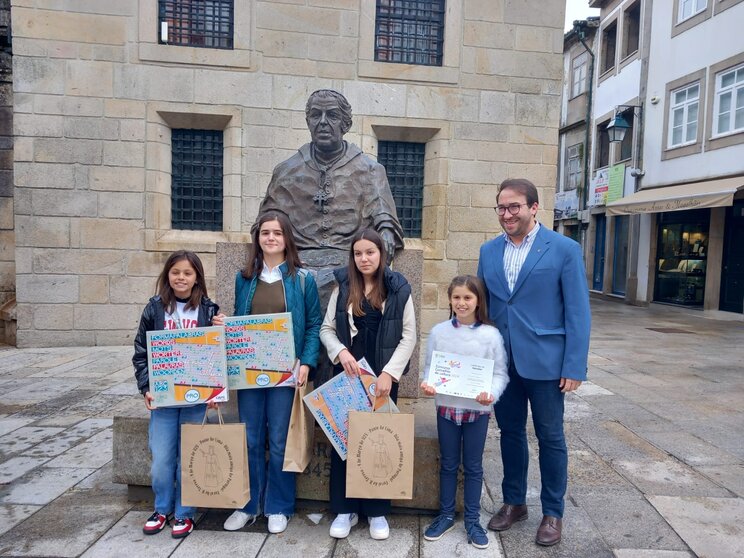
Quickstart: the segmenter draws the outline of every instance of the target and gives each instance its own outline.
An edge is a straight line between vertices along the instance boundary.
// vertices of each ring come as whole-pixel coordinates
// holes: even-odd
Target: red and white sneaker
[[[192,532],[194,528],[194,524],[192,519],[187,518],[185,519],[175,519],[172,529],[172,538],[183,538],[187,536]]]
[[[147,535],[151,535],[156,534],[163,530],[165,526],[168,522],[167,516],[159,513],[156,510],[146,521],[143,527],[143,533]]]

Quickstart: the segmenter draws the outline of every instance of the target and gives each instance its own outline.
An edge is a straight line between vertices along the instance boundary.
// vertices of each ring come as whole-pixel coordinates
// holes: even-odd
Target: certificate
[[[493,360],[434,351],[432,355],[428,379],[428,384],[434,387],[438,394],[474,399],[482,392],[491,393],[494,364]]]

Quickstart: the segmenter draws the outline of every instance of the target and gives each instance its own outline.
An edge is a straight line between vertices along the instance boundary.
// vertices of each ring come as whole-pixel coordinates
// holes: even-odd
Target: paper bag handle
[[[217,404],[216,409],[218,416],[218,420],[220,425],[224,425],[224,423],[219,404],[218,406]],[[208,413],[210,409],[207,406],[202,423],[202,426],[205,426],[207,421]]]

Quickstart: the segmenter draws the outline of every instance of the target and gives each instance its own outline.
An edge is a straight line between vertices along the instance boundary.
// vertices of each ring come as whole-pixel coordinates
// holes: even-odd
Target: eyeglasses
[[[500,205],[493,208],[499,216],[504,216],[507,210],[511,215],[515,215],[519,213],[522,206],[527,206],[531,205],[526,203],[522,204],[514,203],[507,206]]]

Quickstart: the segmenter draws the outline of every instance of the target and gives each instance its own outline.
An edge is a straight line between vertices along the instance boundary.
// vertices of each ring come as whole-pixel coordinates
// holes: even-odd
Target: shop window
[[[623,41],[622,58],[625,58],[637,52],[639,47],[640,33],[641,9],[640,0],[625,11],[623,30]]]
[[[744,131],[744,64],[716,75],[716,86],[714,114],[715,130],[716,135],[738,132]]]
[[[609,119],[599,124],[597,127],[595,166],[597,168],[601,168],[609,166],[610,142],[608,133],[606,128],[609,123]]]
[[[172,148],[171,225],[173,229],[223,231],[223,132],[219,130],[173,129],[171,138]]]
[[[585,52],[574,58],[572,65],[572,97],[578,96],[586,91],[587,76],[588,54]]]
[[[402,142],[396,141],[378,141],[378,161],[385,167],[387,176],[396,206],[398,217],[406,237],[421,238],[424,173],[425,143]]]
[[[678,14],[677,23],[680,23],[705,10],[707,6],[707,0],[678,0]]]
[[[703,306],[708,249],[709,209],[660,214],[657,250],[655,301],[691,306]]]
[[[695,143],[697,139],[700,87],[699,82],[671,92],[670,99],[669,129],[668,134],[670,148]]]
[[[600,73],[603,73],[615,67],[617,35],[617,21],[614,21],[603,30],[601,40],[601,62]]]
[[[225,49],[233,49],[233,21],[234,17],[233,0],[159,0],[158,4],[159,14],[159,43],[182,46]]]
[[[442,66],[445,18],[445,0],[430,0],[426,2],[418,0],[377,0],[375,26],[375,61],[436,66]]]

